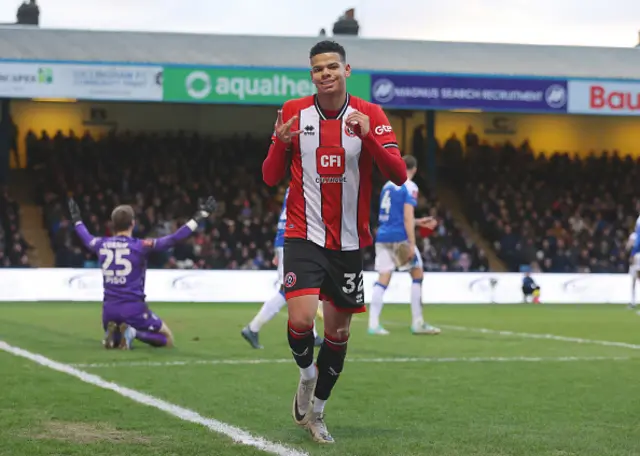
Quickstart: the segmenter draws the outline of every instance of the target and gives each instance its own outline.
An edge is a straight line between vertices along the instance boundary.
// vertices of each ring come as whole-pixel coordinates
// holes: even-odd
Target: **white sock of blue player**
[[[283,293],[279,292],[264,303],[257,315],[254,318],[249,325],[249,329],[255,333],[259,332],[262,326],[275,317],[282,308],[287,304]]]
[[[380,327],[380,317],[384,303],[383,302],[383,297],[387,287],[378,282],[374,284],[372,295],[369,312],[369,329],[374,330]]]
[[[631,307],[636,307],[636,283],[638,279],[637,279],[636,275],[632,275],[632,279],[631,296]]]
[[[422,279],[413,279],[411,287],[410,299],[412,318],[412,322],[413,326],[419,326],[423,324],[422,303]]]
[[[414,335],[427,334],[431,335],[440,334],[440,329],[429,324],[424,321],[422,311],[422,284],[423,278],[412,278],[411,295],[411,302],[412,320],[411,331]]]

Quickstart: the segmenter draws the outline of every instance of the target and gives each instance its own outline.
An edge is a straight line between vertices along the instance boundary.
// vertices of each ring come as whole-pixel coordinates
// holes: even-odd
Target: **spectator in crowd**
[[[6,187],[0,187],[0,268],[14,267],[29,267],[30,263],[27,254],[27,250],[31,247],[26,241],[21,232],[19,205],[14,199],[10,197]]]

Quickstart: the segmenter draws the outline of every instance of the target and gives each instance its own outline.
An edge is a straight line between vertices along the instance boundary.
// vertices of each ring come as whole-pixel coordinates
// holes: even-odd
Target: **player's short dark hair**
[[[115,232],[120,232],[128,230],[132,226],[134,219],[135,215],[134,211],[132,207],[128,205],[119,205],[112,211],[111,218]]]
[[[336,42],[331,40],[325,40],[317,43],[311,48],[309,56],[310,59],[317,55],[327,53],[336,53],[340,55],[343,62],[346,62],[346,52],[343,46]]]
[[[413,170],[417,168],[417,162],[416,158],[412,155],[404,155],[402,158],[405,163],[407,171],[408,170]]]

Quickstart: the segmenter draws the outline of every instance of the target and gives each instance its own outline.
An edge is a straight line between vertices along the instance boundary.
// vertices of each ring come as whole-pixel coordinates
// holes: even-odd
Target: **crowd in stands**
[[[27,138],[29,163],[44,210],[44,225],[49,232],[58,267],[97,267],[96,258],[80,245],[67,216],[66,195],[75,195],[90,231],[97,235],[112,235],[109,215],[115,204],[132,203],[137,213],[136,237],[162,236],[176,229],[191,216],[200,198],[212,194],[219,200],[219,210],[194,236],[165,254],[153,254],[148,265],[154,268],[273,269],[273,238],[285,187],[270,189],[262,183],[261,166],[266,146],[264,139],[252,137],[215,138],[191,134],[111,134],[99,139],[75,134],[37,137],[31,132]],[[626,272],[628,268],[627,236],[637,217],[634,196],[640,173],[640,162],[614,152],[582,158],[565,153],[535,154],[527,142],[517,146],[511,144],[491,145],[470,131],[461,141],[452,135],[439,150],[439,171],[460,190],[469,221],[492,245],[511,272],[531,268],[547,272]],[[440,225],[430,237],[417,236],[426,271],[489,271],[487,256],[457,226],[449,210],[441,206],[424,172],[415,177],[422,193],[415,216],[437,216]],[[27,244],[21,234],[17,204],[3,191],[0,195],[0,266],[28,266]],[[375,234],[378,193],[372,197],[372,228]],[[365,269],[374,269],[373,248],[365,252]],[[384,180],[377,174],[375,188],[380,188]]]
[[[443,146],[443,157],[448,176],[462,191],[468,217],[485,238],[493,242],[495,250],[512,272],[531,268],[535,271],[560,272],[620,273],[628,271],[629,257],[625,244],[638,216],[634,197],[637,193],[640,176],[640,162],[629,157],[621,157],[618,152],[606,152],[597,156],[593,153],[583,158],[562,152],[550,155],[535,154],[527,141],[517,147],[510,143],[495,146],[467,135],[464,144],[453,136]]]
[[[221,138],[183,133],[152,134],[114,133],[98,139],[86,134],[82,135],[57,133],[53,138],[42,132],[39,137],[30,131],[27,137],[28,161],[44,211],[43,222],[49,233],[57,267],[96,267],[96,257],[81,246],[68,217],[66,199],[72,193],[82,210],[85,223],[94,235],[104,236],[113,234],[109,218],[111,209],[118,204],[133,204],[138,221],[133,235],[141,237],[165,235],[174,230],[194,213],[199,198],[214,195],[219,203],[218,212],[202,225],[196,234],[167,253],[154,254],[149,260],[150,268],[271,269],[274,255],[273,241],[285,186],[275,189],[267,188],[262,181],[261,167],[268,145],[268,138],[244,137]],[[426,269],[432,271],[451,271],[488,270],[489,265],[485,253],[479,249],[459,230],[449,212],[441,206],[423,178],[417,177],[422,193],[417,216],[429,214],[438,217],[440,224],[435,233],[426,239],[418,238]],[[374,257],[372,248],[365,253],[365,269],[373,269]],[[372,222],[374,231],[378,205],[378,195],[373,195]],[[379,189],[383,179],[377,175]]]
[[[31,247],[26,241],[21,231],[19,204],[10,196],[6,187],[0,187],[0,268],[15,267],[30,267],[29,259],[26,251]]]

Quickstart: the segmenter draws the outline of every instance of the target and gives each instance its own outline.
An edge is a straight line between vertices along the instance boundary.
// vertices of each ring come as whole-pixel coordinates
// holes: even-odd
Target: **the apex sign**
[[[594,114],[609,115],[640,115],[640,82],[606,81],[569,81],[569,92],[568,113]]]

